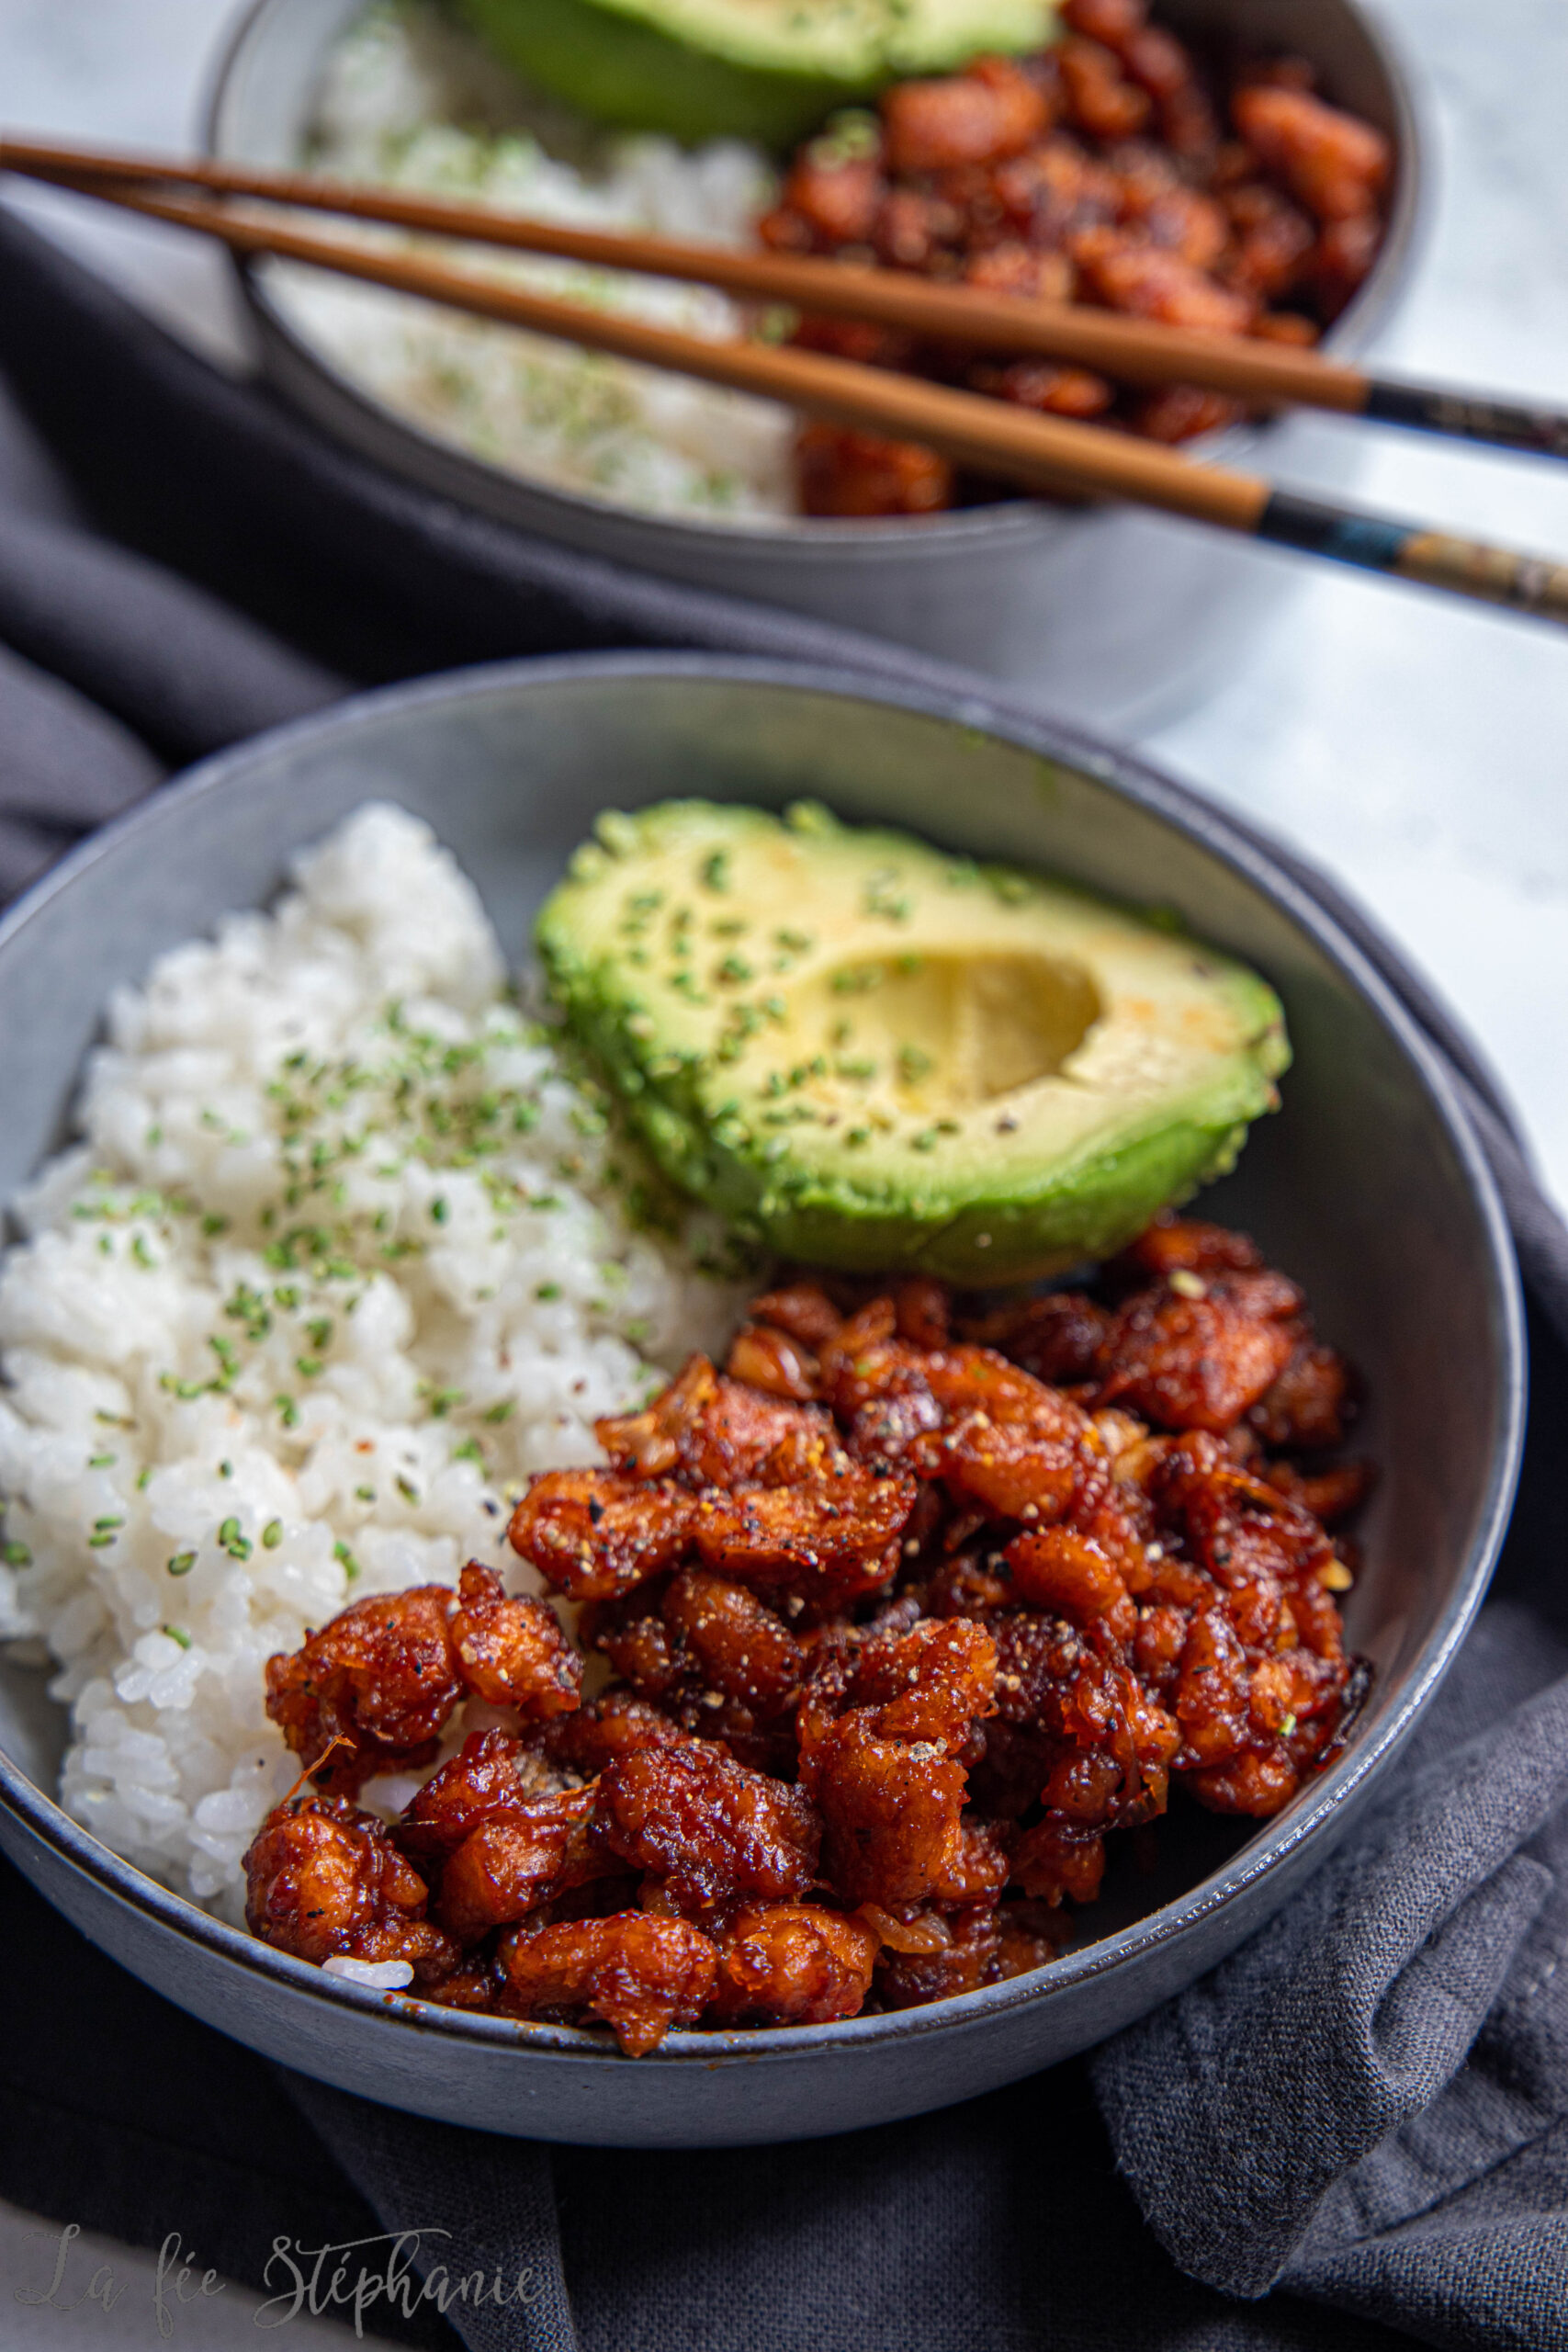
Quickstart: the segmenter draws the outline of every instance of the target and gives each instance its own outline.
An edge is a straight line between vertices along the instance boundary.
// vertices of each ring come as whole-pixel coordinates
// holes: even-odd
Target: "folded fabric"
[[[10,897],[47,869],[79,833],[118,813],[163,780],[165,769],[141,741],[95,703],[0,644],[0,898]]]
[[[508,2281],[508,2298],[367,2314],[378,2333],[478,2347],[731,2344],[759,2352],[852,2341],[905,2352],[1043,2343],[1070,2348],[1448,2346],[1568,2346],[1568,1610],[1558,1589],[1568,1530],[1560,1468],[1568,1430],[1568,1234],[1530,1172],[1505,1102],[1473,1049],[1366,918],[1310,866],[1266,845],[1344,923],[1447,1057],[1501,1182],[1537,1319],[1532,1431],[1524,1487],[1497,1589],[1377,1815],[1266,1930],[1190,1993],[1078,2064],[953,2111],[822,2146],[688,2154],[546,2149],[424,2122],[266,2069],[120,1977],[4,1872],[0,1893],[33,1966],[14,1981],[0,2058],[0,2190],[20,2202],[158,2243],[173,2222],[215,2249],[234,2276],[259,2276],[270,2243],[262,2229],[418,2232],[417,2267],[435,2286],[470,2278]],[[979,722],[1005,710],[981,682],[874,642],[617,570],[528,538],[376,473],[257,391],[209,370],[0,210],[0,363],[28,424],[0,408],[0,888],[14,889],[78,832],[129,805],[175,762],[327,701],[344,683],[502,653],[609,644],[695,646],[852,665],[869,675],[957,686]],[[222,2101],[190,2095],[208,2067]]]
[[[1281,1916],[1190,1993],[1101,2051],[1091,2071],[1122,2167],[1151,2222],[1187,2270],[1234,2293],[1259,2295],[1282,2278],[1324,2300],[1413,2325],[1435,2343],[1501,2342],[1541,2346],[1568,2340],[1568,2218],[1562,2210],[1568,2151],[1568,1986],[1557,1974],[1567,1934],[1568,1645],[1546,1634],[1535,1611],[1498,1603],[1483,1619],[1441,1706],[1405,1762],[1397,1795]],[[1496,2198],[1504,2172],[1512,2177],[1501,2213]]]
[[[71,483],[0,380],[0,899],[13,896],[53,863],[77,835],[117,814],[163,780],[170,767],[339,697],[348,683],[168,570],[92,532]]]
[[[628,570],[512,529],[373,468],[284,408],[265,390],[221,375],[158,329],[101,281],[55,250],[0,203],[0,376],[69,483],[71,496],[116,538],[211,592],[283,640],[362,684],[523,653],[619,646],[693,647],[874,670],[885,676],[978,686],[970,674],[853,632]],[[82,614],[85,652],[93,645],[91,611]]]

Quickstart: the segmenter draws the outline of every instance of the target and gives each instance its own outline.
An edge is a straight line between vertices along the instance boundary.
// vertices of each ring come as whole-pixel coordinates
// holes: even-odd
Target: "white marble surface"
[[[1200,710],[1150,737],[1144,749],[1295,840],[1338,874],[1426,967],[1503,1069],[1559,1196],[1568,1193],[1568,639],[1343,573],[1304,570],[1299,590],[1242,676]],[[1435,215],[1411,291],[1374,356],[1389,366],[1568,401],[1568,5],[1551,0],[1380,0],[1422,71],[1435,137]],[[232,0],[0,0],[0,122],[76,137],[176,146],[191,138]],[[1359,492],[1365,503],[1568,558],[1568,469],[1458,452],[1393,433],[1379,435]],[[204,349],[235,361],[242,349],[221,265],[174,233],[109,221],[68,199],[41,193],[15,199]],[[21,2351],[148,2343],[144,2275],[116,2315],[8,2307],[0,2337]],[[0,2282],[15,2280],[26,2244],[22,2219],[0,2210]],[[236,2290],[208,2309],[239,2324],[243,2306]],[[219,2346],[216,2318],[190,2340]],[[302,2320],[290,2344],[311,2341]]]
[[[1558,1196],[1568,1201],[1568,638],[1560,631],[1322,567],[1312,569],[1264,646],[1224,693],[1145,743],[1153,756],[1298,840],[1348,884],[1431,973],[1504,1072]],[[1494,386],[1568,404],[1568,14],[1561,0],[1384,0],[1383,10],[1422,66],[1435,136],[1436,214],[1408,295],[1374,356],[1392,370]],[[1568,560],[1568,466],[1466,452],[1415,435],[1382,432],[1355,495],[1362,503]],[[1323,422],[1316,432],[1360,430]]]
[[[62,2229],[0,2199],[0,2341],[9,2352],[234,2352],[274,2341],[274,2329],[287,2330],[277,2340],[289,2352],[344,2352],[355,2341],[346,2322],[293,2307],[293,2281],[286,2268],[278,2270],[278,2297],[260,2295],[210,2272],[186,2241],[167,2259],[84,2230],[62,2245]],[[372,2352],[389,2352],[385,2340],[367,2328],[358,2340]]]

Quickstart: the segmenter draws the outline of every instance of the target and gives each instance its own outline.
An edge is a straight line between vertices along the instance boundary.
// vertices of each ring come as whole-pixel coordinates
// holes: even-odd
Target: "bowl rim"
[[[643,651],[551,656],[480,665],[367,691],[209,757],[83,842],[0,916],[0,951],[10,946],[41,911],[128,842],[166,824],[177,835],[189,803],[241,787],[248,770],[289,748],[335,745],[397,716],[581,681],[729,683],[867,702],[973,730],[1087,775],[1217,858],[1303,931],[1395,1038],[1445,1132],[1464,1176],[1483,1246],[1500,1372],[1489,1477],[1464,1569],[1411,1670],[1402,1701],[1370,1739],[1353,1739],[1334,1764],[1196,1886],[1133,1924],[1026,1974],[908,2010],[817,2026],[672,2031],[641,2066],[775,2062],[817,2049],[869,2047],[973,2024],[1040,2003],[1175,1941],[1316,1843],[1328,1851],[1332,1820],[1354,1790],[1393,1760],[1449,1670],[1483,1599],[1511,1512],[1523,1444],[1527,1394],[1524,1319],[1519,1274],[1501,1196],[1475,1132],[1437,1050],[1358,945],[1256,838],[1154,766],[1079,729],[979,694],[962,695],[870,678],[852,670],[735,656]],[[206,1912],[101,1844],[0,1748],[0,1801],[62,1864],[178,1938],[293,1993],[347,2003],[410,2030],[561,2058],[621,2063],[607,2030],[481,2016],[329,1975]]]
[[[1101,503],[1082,509],[1021,497],[927,515],[852,520],[798,516],[743,523],[696,514],[662,514],[572,490],[492,462],[457,442],[448,442],[356,383],[295,327],[268,291],[263,258],[231,254],[227,259],[260,343],[264,373],[291,401],[321,424],[323,414],[294,388],[309,379],[337,419],[354,418],[360,429],[350,444],[398,477],[429,487],[425,465],[440,469],[443,493],[510,526],[573,543],[584,529],[621,532],[623,559],[656,563],[660,543],[789,564],[831,553],[837,560],[877,561],[898,552],[930,560],[976,544],[982,550],[1095,521]],[[1344,360],[1356,357],[1393,314],[1430,231],[1431,102],[1409,43],[1373,0],[1340,0],[1369,45],[1389,93],[1394,123],[1395,178],[1384,239],[1365,282],[1324,335],[1320,348]],[[278,0],[245,0],[214,56],[198,117],[200,152],[221,161],[219,139],[231,85],[253,33]],[[1266,458],[1284,418],[1232,425],[1183,445],[1200,461],[1233,464]],[[538,505],[536,518],[497,511],[496,499]]]

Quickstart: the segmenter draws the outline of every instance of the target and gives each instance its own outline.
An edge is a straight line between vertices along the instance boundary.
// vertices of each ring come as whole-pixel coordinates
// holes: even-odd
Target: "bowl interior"
[[[1037,729],[1008,741],[958,718],[753,665],[628,656],[528,665],[391,691],[209,764],[189,788],[159,797],[82,851],[0,928],[0,1193],[9,1194],[65,1136],[78,1069],[109,990],[227,910],[265,903],[281,885],[290,855],[369,797],[390,798],[426,819],[475,879],[512,959],[525,956],[530,916],[600,808],[693,793],[775,806],[810,793],[848,819],[899,822],[952,849],[1049,867],[1131,902],[1176,910],[1200,933],[1259,966],[1284,999],[1295,1051],[1280,1115],[1262,1122],[1234,1175],[1204,1197],[1204,1213],[1244,1225],[1306,1287],[1323,1332],[1365,1373],[1371,1406],[1358,1441],[1381,1464],[1381,1482],[1363,1527],[1368,1562],[1348,1607],[1351,1644],[1374,1661],[1377,1679],[1346,1766],[1404,1730],[1477,1602],[1513,1473],[1518,1345],[1506,1239],[1475,1162],[1388,1012],[1343,965],[1311,911],[1263,885],[1222,825],[1179,814],[1156,781]],[[1250,1840],[1281,1850],[1333,1803],[1334,1772],[1256,1831],[1182,1805],[1161,1826],[1157,1871],[1142,1877],[1126,1859],[1078,1929],[1087,1945],[1189,1897]],[[38,1671],[0,1666],[0,1745],[39,1792],[51,1792],[65,1728]]]

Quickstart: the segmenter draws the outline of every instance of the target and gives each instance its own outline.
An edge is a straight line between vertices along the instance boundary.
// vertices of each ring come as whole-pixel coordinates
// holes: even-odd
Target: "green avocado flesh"
[[[791,1258],[856,1271],[915,1270],[986,1285],[1036,1276],[1114,1252],[1168,1204],[1232,1165],[1252,1119],[1278,1104],[1274,1080],[1290,1060],[1280,1003],[1258,975],[1212,949],[1053,878],[949,856],[901,832],[845,827],[813,803],[785,815],[691,799],[604,817],[538,917],[537,942],[555,998],[663,1170],[679,1188],[723,1212],[739,1232]]]
[[[865,100],[901,74],[948,72],[985,51],[1022,51],[1048,39],[1054,0],[460,0],[466,17],[497,53],[526,79],[605,124],[665,132],[690,143],[728,135],[783,149],[818,126],[835,107]]]

